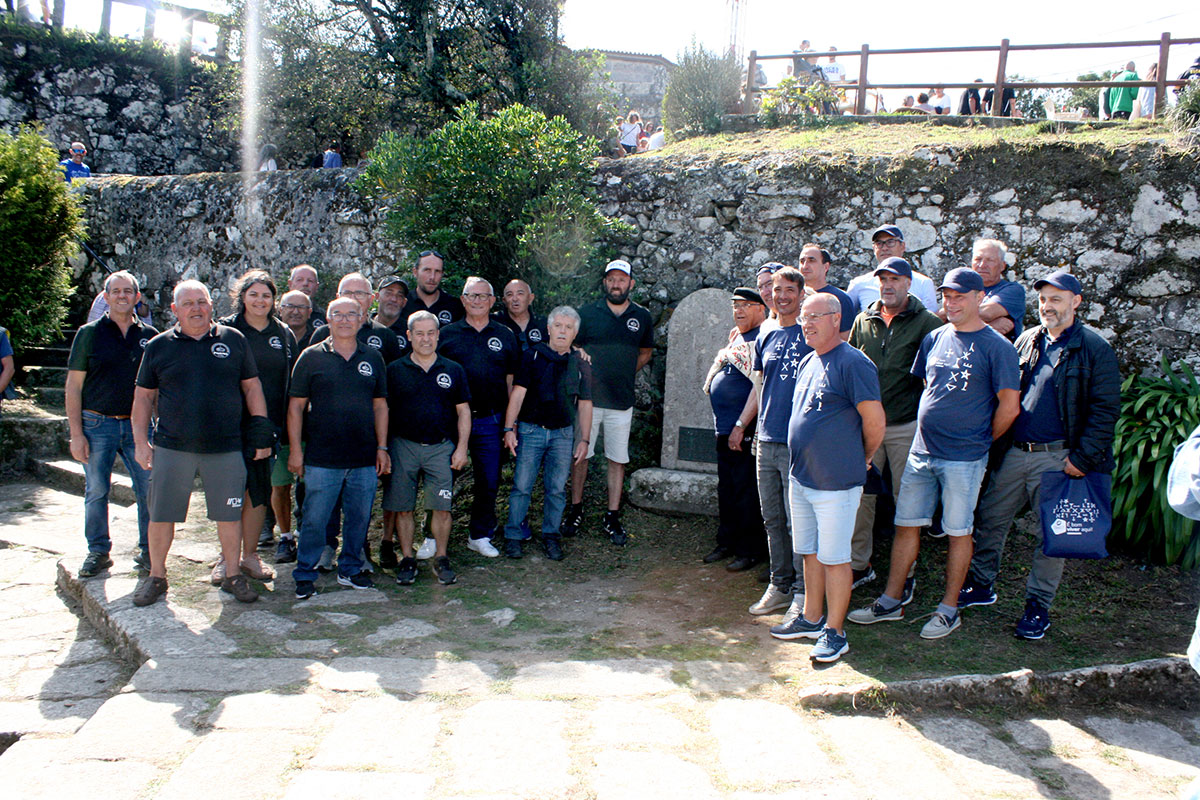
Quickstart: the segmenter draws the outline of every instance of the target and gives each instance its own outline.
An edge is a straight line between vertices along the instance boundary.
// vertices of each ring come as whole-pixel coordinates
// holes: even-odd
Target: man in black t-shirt
[[[535,297],[527,283],[519,279],[513,279],[505,286],[502,298],[503,307],[492,315],[494,319],[508,327],[516,337],[523,351],[539,343],[547,341],[547,320],[531,313],[531,305]]]
[[[540,468],[544,469],[545,490],[542,529],[542,544],[547,557],[554,561],[563,559],[560,528],[566,498],[565,487],[572,463],[582,462],[586,456],[588,442],[581,440],[574,445],[576,420],[581,430],[590,430],[592,412],[590,367],[571,347],[579,326],[579,315],[573,308],[562,306],[552,310],[549,319],[550,341],[533,345],[523,353],[506,414],[504,443],[516,458],[513,489],[510,494],[508,522],[505,527],[505,551],[509,558],[522,558],[522,541],[530,537],[522,525],[528,512],[532,488]]]
[[[82,326],[74,338],[68,363],[65,400],[72,457],[85,465],[85,531],[89,552],[78,572],[80,577],[91,577],[111,567],[108,504],[112,468],[119,453],[131,478],[136,498],[139,536],[136,564],[142,571],[149,571],[148,534],[149,515],[147,503],[149,474],[136,462],[131,420],[134,384],[145,346],[159,332],[139,319],[134,311],[141,297],[138,279],[125,270],[108,275],[103,294],[109,310],[100,319]]]
[[[440,583],[449,584],[457,580],[446,551],[451,527],[453,471],[467,466],[467,446],[472,426],[469,382],[463,366],[438,354],[439,324],[432,313],[420,310],[407,319],[413,352],[388,366],[388,389],[390,449],[395,473],[385,492],[383,506],[386,512],[395,514],[402,558],[397,565],[397,584],[410,585],[416,580],[417,562],[413,548],[415,507],[418,482],[424,476],[426,509],[432,513],[430,523],[434,545],[434,569]],[[392,541],[381,542],[381,563],[388,550],[394,552]]]
[[[139,368],[132,410],[132,426],[137,462],[151,473],[148,537],[151,564],[150,573],[135,590],[132,601],[139,606],[150,605],[167,592],[166,559],[174,534],[174,524],[185,521],[195,475],[199,473],[205,490],[208,518],[216,521],[226,573],[220,588],[245,603],[258,599],[241,571],[241,519],[246,473],[243,457],[242,398],[252,418],[245,441],[256,459],[269,457],[274,438],[254,360],[245,337],[235,329],[212,323],[212,302],[207,288],[199,281],[187,280],[176,285],[171,309],[179,321],[175,327],[153,338],[147,345]],[[152,410],[159,413],[153,446],[147,436]]]
[[[302,352],[293,371],[288,410],[289,470],[305,480],[305,494],[296,565],[293,571],[296,599],[305,599],[316,593],[317,568],[325,542],[326,527],[340,497],[344,514],[343,545],[338,561],[337,583],[357,590],[374,587],[362,557],[374,498],[376,477],[388,473],[392,468],[386,445],[388,414],[386,399],[386,367],[379,352],[355,338],[365,312],[351,297],[340,297],[330,304],[327,315],[329,337]]]
[[[377,308],[373,321],[392,330],[397,337],[402,355],[410,351],[407,336],[406,318],[404,313],[409,291],[408,284],[396,274],[380,279],[377,292]]]
[[[629,296],[635,284],[629,263],[623,260],[614,260],[607,265],[603,282],[603,298],[580,309],[581,325],[576,344],[587,351],[592,360],[593,386],[593,416],[590,432],[585,432],[589,443],[588,460],[594,453],[596,439],[603,428],[607,463],[608,509],[604,518],[604,529],[614,544],[623,545],[628,538],[620,522],[619,513],[625,466],[629,462],[628,445],[634,400],[634,382],[637,371],[648,364],[653,354],[653,319],[646,308],[631,301]],[[582,502],[588,459],[573,465],[571,478],[572,502],[562,524],[562,535],[574,536],[582,523]]]
[[[315,299],[319,284],[319,277],[316,269],[309,264],[301,264],[294,267],[289,274],[288,291],[301,291],[309,297],[312,304],[312,313],[310,323],[313,327],[323,327],[326,323],[326,311],[317,305]]]
[[[395,333],[387,327],[372,320],[369,313],[376,296],[372,289],[369,281],[360,273],[349,273],[340,280],[338,288],[338,298],[346,297],[354,300],[359,304],[361,325],[357,333],[358,341],[380,352],[385,364],[395,360],[401,356],[401,348]],[[318,344],[329,336],[329,331],[317,330],[310,339],[310,344]]]
[[[440,288],[444,272],[444,257],[436,250],[427,250],[420,253],[414,271],[416,291],[408,298],[402,316],[406,325],[409,316],[421,310],[429,311],[437,318],[442,328],[464,318],[465,312],[461,302]]]
[[[486,557],[497,557],[499,553],[490,541],[498,527],[495,504],[499,488],[502,445],[502,417],[508,403],[513,377],[520,362],[520,348],[515,337],[507,327],[488,317],[495,298],[491,285],[483,278],[469,277],[465,283],[462,298],[466,318],[444,328],[439,335],[438,353],[458,363],[466,370],[471,394],[470,403],[473,418],[469,444],[474,482],[468,547]]]

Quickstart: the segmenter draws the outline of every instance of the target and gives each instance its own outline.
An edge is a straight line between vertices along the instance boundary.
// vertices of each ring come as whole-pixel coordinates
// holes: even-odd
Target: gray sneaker
[[[332,572],[334,568],[334,563],[336,552],[333,547],[326,545],[323,550],[316,566],[317,570],[324,573]]]
[[[751,615],[760,616],[770,614],[788,608],[793,602],[793,593],[779,589],[771,583],[757,602],[750,606],[748,610]]]
[[[931,619],[924,625],[920,633],[921,638],[928,639],[936,639],[945,637],[961,626],[961,613],[957,612],[951,618],[939,612],[934,612]]]
[[[792,600],[780,624],[786,625],[799,617],[803,614],[805,603],[805,594],[794,594]]]
[[[851,611],[846,617],[850,621],[859,624],[872,624],[880,621],[897,620],[902,620],[904,616],[904,606],[900,605],[890,610],[885,610],[878,601],[868,606]]]

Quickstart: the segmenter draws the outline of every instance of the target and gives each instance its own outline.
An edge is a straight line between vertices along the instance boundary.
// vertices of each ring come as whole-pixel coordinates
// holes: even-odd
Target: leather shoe
[[[733,552],[728,548],[722,545],[718,545],[710,552],[703,557],[703,563],[708,564],[723,560],[733,555]]]
[[[738,556],[728,563],[725,568],[730,573],[745,571],[752,568],[758,563],[757,559],[747,556]]]

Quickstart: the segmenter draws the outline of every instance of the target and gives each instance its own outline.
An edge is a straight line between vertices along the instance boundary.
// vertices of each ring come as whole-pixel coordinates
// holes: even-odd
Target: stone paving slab
[[[465,709],[457,719],[454,736],[448,738],[444,745],[453,771],[448,791],[452,796],[493,795],[504,797],[563,797],[577,780],[570,773],[571,761],[564,735],[569,712],[567,704],[544,701],[522,700],[484,700]]]
[[[997,739],[983,726],[971,720],[942,717],[922,720],[918,726],[922,734],[932,743],[940,745],[940,755],[951,765],[947,771],[965,794],[971,793],[976,785],[984,784],[992,792],[1018,797],[1037,796],[1039,788],[1023,758]]]
[[[199,717],[209,706],[204,698],[189,694],[144,692],[120,694],[108,700],[71,740],[74,750],[91,758],[114,760],[134,756],[151,763],[177,760],[197,745],[200,739],[197,723]]]
[[[339,771],[304,769],[295,776],[288,788],[283,800],[312,800],[316,798],[327,798],[340,797],[344,798],[389,797],[410,800],[422,800],[430,796],[434,782],[433,776],[399,773],[358,773]]]
[[[243,730],[254,730],[311,731],[320,725],[326,708],[319,698],[310,694],[287,695],[263,692],[234,695],[223,699],[208,718],[208,724],[216,729]]]
[[[759,700],[722,699],[708,708],[708,719],[712,736],[718,744],[719,762],[730,784],[740,786],[756,784],[793,783],[808,775],[829,774],[831,764],[828,758],[818,745],[811,722],[807,722],[796,712],[778,704]],[[778,747],[779,742],[786,742],[788,756],[782,757]]]
[[[649,747],[670,750],[684,749],[702,738],[700,733],[694,730],[668,707],[627,700],[601,700],[588,715],[591,729],[589,739],[590,746],[603,749],[612,748]]]
[[[390,696],[360,698],[343,713],[337,716],[331,729],[319,742],[316,752],[306,767],[321,770],[359,770],[401,772],[428,772],[436,756],[435,745],[439,735],[443,714],[438,704],[429,702],[406,702]]]
[[[519,669],[511,684],[513,695],[541,697],[627,697],[673,693],[680,691],[680,686],[671,679],[672,667],[670,662],[650,659],[631,660],[564,661],[539,663]]]
[[[199,657],[147,661],[134,675],[129,685],[130,690],[138,692],[202,692],[217,693],[250,692],[303,686],[316,682],[326,667],[319,662],[301,659],[273,659],[251,658],[242,659]]]
[[[496,666],[485,662],[466,662],[405,658],[363,657],[334,658],[319,676],[320,686],[331,691],[358,692],[383,690],[396,691],[415,695],[423,693],[474,694],[487,692],[497,671]]]
[[[71,734],[78,730],[102,705],[105,700],[97,698],[61,700],[32,699],[9,701],[0,701],[0,735],[15,735],[19,736]]]
[[[66,754],[63,740],[49,739],[28,739],[17,742],[0,756],[0,782],[8,796],[22,800],[62,800],[66,797],[79,796],[92,800],[136,800],[145,797],[150,786],[161,777],[162,771],[154,765],[132,758],[110,761],[71,757]]]
[[[677,756],[661,753],[633,752],[609,749],[595,756],[596,767],[592,783],[598,800],[628,800],[632,798],[654,798],[658,800],[716,800],[721,797],[704,768]]]
[[[1149,720],[1132,722],[1109,718],[1089,717],[1084,723],[1104,741],[1123,749],[1126,756],[1143,768],[1157,774],[1193,779],[1200,775],[1200,747],[1189,744],[1181,735],[1160,724]]]
[[[312,744],[310,736],[278,731],[265,736],[261,731],[217,731],[208,734],[172,773],[170,778],[155,794],[156,800],[210,800],[225,793],[244,798],[268,798],[280,795],[286,772],[292,769],[294,760]]]

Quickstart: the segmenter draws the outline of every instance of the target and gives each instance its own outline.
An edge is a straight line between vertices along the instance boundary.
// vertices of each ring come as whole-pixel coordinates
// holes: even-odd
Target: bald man
[[[545,318],[534,315],[531,310],[532,304],[536,297],[527,283],[519,279],[513,279],[505,286],[502,296],[503,307],[492,315],[493,319],[509,328],[516,337],[523,351],[527,350],[539,343],[548,341],[546,322]]]

